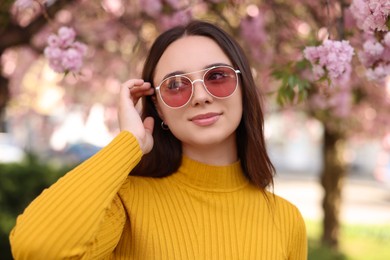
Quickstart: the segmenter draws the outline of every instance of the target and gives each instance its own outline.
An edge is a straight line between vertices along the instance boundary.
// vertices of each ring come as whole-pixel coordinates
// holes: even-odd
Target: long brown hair
[[[153,80],[156,66],[162,55],[168,46],[173,42],[182,37],[194,35],[199,36],[204,36],[210,38],[216,42],[232,62],[233,67],[241,71],[240,78],[243,96],[243,113],[241,121],[236,131],[238,156],[245,176],[254,184],[261,189],[273,184],[273,178],[275,170],[267,154],[263,132],[264,117],[260,103],[258,91],[255,84],[248,61],[242,49],[239,45],[233,38],[220,28],[210,23],[202,21],[192,21],[188,25],[175,27],[163,33],[157,38],[152,46],[145,62],[142,77],[146,82],[150,82],[153,87]],[[182,157],[182,148],[181,143],[170,131],[164,130],[160,127],[161,121],[152,98],[149,96],[143,99],[143,108],[142,117],[143,119],[149,116],[153,117],[155,121],[155,127],[153,132],[154,146],[151,152],[143,156],[137,167],[129,174],[138,176],[159,177],[163,177],[168,176],[175,172],[180,166]]]

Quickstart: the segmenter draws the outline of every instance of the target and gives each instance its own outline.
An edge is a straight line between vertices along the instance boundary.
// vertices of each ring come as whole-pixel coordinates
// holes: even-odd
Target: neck
[[[237,148],[236,144],[235,139],[229,142],[225,142],[220,144],[204,145],[203,146],[199,145],[183,144],[183,154],[188,157],[199,162],[211,165],[222,166],[231,164],[238,161]]]
[[[215,192],[224,192],[237,190],[247,185],[249,181],[245,176],[242,170],[240,161],[236,161],[236,162],[228,165],[220,166],[204,164],[200,162],[193,160],[185,156],[183,156],[181,165],[177,172],[172,175],[172,177],[186,185],[200,190]]]

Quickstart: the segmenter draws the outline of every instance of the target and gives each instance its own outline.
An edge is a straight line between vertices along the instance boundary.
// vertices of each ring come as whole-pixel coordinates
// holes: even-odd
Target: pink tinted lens
[[[192,93],[192,84],[190,80],[182,76],[175,76],[168,78],[163,81],[160,86],[160,92],[162,100],[170,107],[180,107],[186,104],[190,98]]]
[[[209,70],[204,76],[204,83],[208,91],[213,95],[217,97],[224,98],[230,96],[235,90],[237,86],[237,77],[236,73],[232,68],[228,67],[219,67]]]

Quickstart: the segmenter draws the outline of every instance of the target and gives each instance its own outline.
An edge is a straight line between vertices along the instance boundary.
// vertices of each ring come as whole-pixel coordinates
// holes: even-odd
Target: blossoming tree
[[[253,0],[104,0],[97,1],[33,0],[4,0],[0,5],[0,49],[2,73],[0,77],[0,121],[4,122],[4,112],[11,93],[18,99],[20,79],[29,67],[35,63],[38,57],[45,57],[49,65],[54,71],[65,74],[61,83],[65,91],[64,98],[69,103],[82,103],[88,106],[97,100],[112,108],[116,102],[102,93],[111,93],[114,88],[132,75],[138,75],[146,50],[158,32],[179,24],[183,24],[194,18],[208,19],[225,28],[241,42],[252,60],[256,78],[263,93],[284,108],[302,109],[324,124],[324,168],[320,178],[326,194],[323,200],[324,216],[323,242],[334,248],[338,247],[339,213],[342,183],[347,169],[342,154],[342,147],[349,136],[364,133],[378,136],[389,131],[389,90],[384,86],[390,74],[390,2],[386,0],[334,0],[322,1],[300,0],[289,1]],[[5,131],[4,125],[0,130]]]

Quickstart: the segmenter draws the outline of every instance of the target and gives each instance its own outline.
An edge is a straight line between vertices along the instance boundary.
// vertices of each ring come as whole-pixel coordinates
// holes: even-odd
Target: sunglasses
[[[238,85],[238,79],[237,74],[241,72],[229,66],[220,65],[222,66],[214,66],[203,70],[171,76],[166,78],[155,88],[164,104],[171,108],[180,108],[188,104],[192,97],[194,92],[194,83],[199,81],[203,83],[203,85],[208,93],[215,98],[222,99],[230,97],[235,91]],[[195,74],[195,73],[204,72],[202,79],[191,80],[191,79],[185,75]]]

